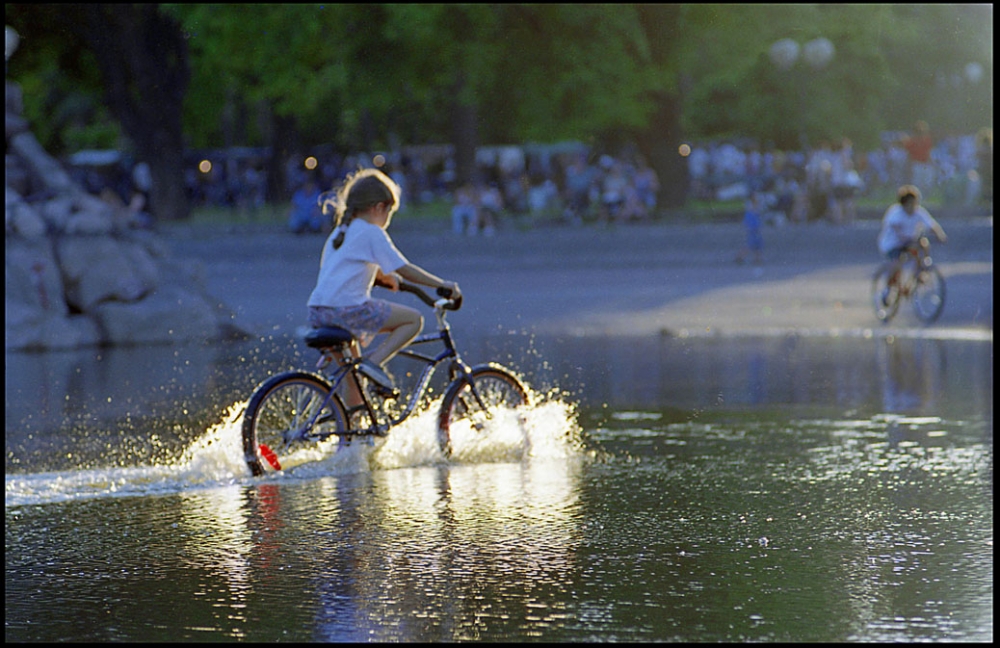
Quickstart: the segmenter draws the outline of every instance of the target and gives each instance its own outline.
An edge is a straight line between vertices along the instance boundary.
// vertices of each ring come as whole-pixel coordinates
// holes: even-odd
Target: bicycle
[[[887,323],[894,317],[904,299],[911,299],[916,315],[924,322],[929,324],[936,320],[942,312],[945,302],[945,283],[943,275],[934,263],[930,255],[930,244],[927,237],[920,237],[916,244],[910,246],[896,261],[888,261],[879,266],[872,279],[872,299],[876,316],[880,321]]]
[[[340,446],[350,445],[352,439],[382,437],[416,411],[434,374],[442,363],[448,362],[448,380],[437,415],[437,441],[442,457],[447,460],[452,455],[451,430],[456,421],[467,421],[478,431],[503,408],[515,409],[529,404],[528,389],[511,370],[492,362],[469,367],[462,359],[455,345],[447,319],[447,312],[460,309],[461,299],[450,299],[447,289],[439,289],[437,301],[416,285],[400,282],[400,290],[412,293],[435,311],[438,332],[420,335],[397,354],[419,361],[425,365],[403,408],[400,391],[379,384],[361,355],[355,353],[354,337],[346,329],[335,327],[314,328],[304,337],[306,345],[319,351],[318,371],[328,370],[328,375],[299,371],[288,371],[267,379],[256,388],[244,412],[242,435],[245,460],[254,476],[258,477],[309,460],[308,449],[336,436]],[[357,383],[362,403],[352,408],[346,407],[337,390],[349,376]],[[438,341],[443,347],[434,355],[414,349]]]

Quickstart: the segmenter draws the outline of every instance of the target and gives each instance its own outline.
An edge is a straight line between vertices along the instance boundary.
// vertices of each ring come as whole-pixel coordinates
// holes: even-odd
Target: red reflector
[[[262,456],[274,470],[282,470],[277,456],[266,444],[259,444],[259,451]]]

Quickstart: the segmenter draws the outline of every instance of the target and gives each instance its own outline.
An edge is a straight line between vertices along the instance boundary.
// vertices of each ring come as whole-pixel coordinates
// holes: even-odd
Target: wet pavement
[[[451,320],[478,333],[517,331],[575,335],[623,335],[710,336],[787,334],[869,336],[882,334],[992,338],[992,217],[943,221],[950,241],[932,249],[948,285],[947,303],[940,319],[931,328],[921,324],[906,304],[888,327],[875,320],[870,303],[870,278],[880,260],[874,245],[879,223],[869,220],[842,227],[821,223],[765,229],[765,255],[760,267],[733,263],[744,233],[739,225],[641,225],[521,230],[511,226],[492,237],[460,237],[398,218],[390,228],[398,247],[415,263],[462,286],[466,304]],[[294,330],[305,322],[305,302],[315,282],[323,236],[294,236],[276,228],[244,227],[196,231],[180,226],[169,237],[175,255],[202,265],[208,289],[236,312],[235,322],[255,335]],[[412,300],[407,294],[392,299]]]

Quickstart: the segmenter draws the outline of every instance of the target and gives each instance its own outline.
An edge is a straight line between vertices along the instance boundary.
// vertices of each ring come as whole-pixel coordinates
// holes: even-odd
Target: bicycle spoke
[[[330,396],[330,386],[316,376],[303,373],[290,373],[276,376],[263,384],[253,395],[244,414],[243,435],[245,458],[254,475],[258,476],[267,472],[285,469],[295,464],[298,451],[310,446],[317,440],[328,437],[339,430],[346,430],[346,418],[339,400]]]
[[[477,431],[485,430],[486,422],[494,417],[499,410],[506,408],[515,408],[527,404],[528,400],[526,391],[518,379],[505,370],[493,366],[477,368],[473,370],[474,393],[471,385],[460,379],[452,383],[443,398],[439,418],[439,443],[443,456],[448,457],[451,453],[451,428],[454,423],[464,421]]]

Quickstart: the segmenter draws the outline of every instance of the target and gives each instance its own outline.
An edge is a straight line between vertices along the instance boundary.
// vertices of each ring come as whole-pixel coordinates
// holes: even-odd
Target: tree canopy
[[[81,146],[136,144],[145,125],[132,123],[116,93],[155,103],[158,110],[180,112],[185,147],[330,145],[344,151],[394,148],[402,144],[454,142],[461,167],[467,170],[475,145],[576,140],[602,145],[634,140],[670,184],[678,173],[676,145],[691,139],[746,138],[785,149],[845,135],[861,145],[875,145],[882,130],[908,130],[917,119],[927,120],[936,132],[970,132],[992,124],[992,5],[761,4],[366,4],[208,4],[98,5],[87,14],[103,24],[73,25],[83,5],[8,4],[6,21],[22,35],[21,47],[8,64],[8,75],[23,84],[27,114],[47,149],[59,153]],[[158,45],[118,56],[147,57],[162,69],[131,63],[128,84],[117,83],[102,46],[113,35],[128,37],[127,15],[146,19],[144,38]],[[189,76],[177,109],[156,96],[168,79],[158,77],[181,63]],[[802,53],[786,70],[775,64],[768,51],[780,39],[794,39]],[[821,37],[832,44],[830,59],[812,66],[804,48]],[[138,77],[144,68],[151,81],[146,88]]]

